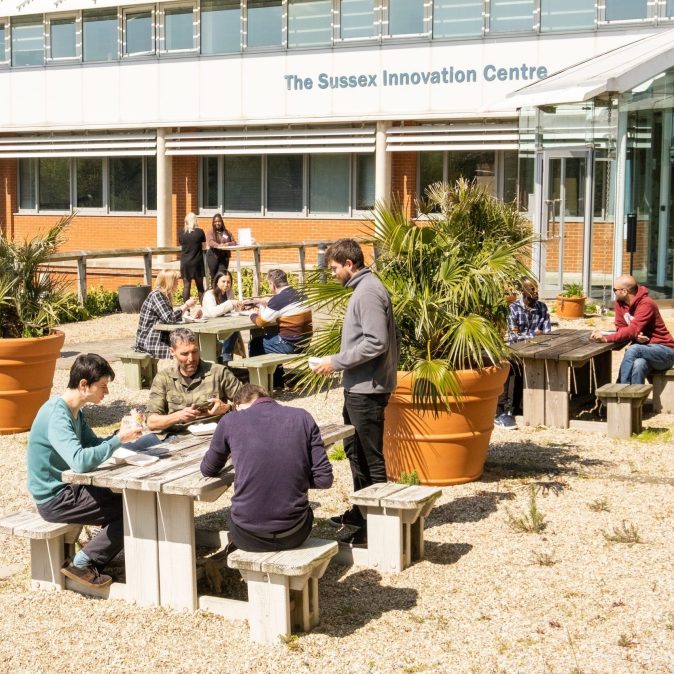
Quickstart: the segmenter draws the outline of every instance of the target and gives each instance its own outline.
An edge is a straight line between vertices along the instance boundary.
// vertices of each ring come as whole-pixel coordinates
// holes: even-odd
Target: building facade
[[[397,196],[414,217],[427,184],[463,176],[481,182],[495,197],[517,201],[545,241],[537,248],[533,266],[550,294],[567,282],[581,280],[597,296],[622,262],[622,204],[617,151],[619,116],[616,98],[609,95],[550,112],[518,103],[516,92],[599,55],[664,34],[674,26],[674,0],[177,0],[161,3],[78,0],[25,0],[4,4],[0,24],[0,224],[9,237],[30,236],[65,212],[79,211],[71,227],[68,249],[88,249],[175,244],[185,213],[195,211],[207,228],[214,213],[222,212],[231,230],[250,229],[257,242],[315,240],[360,234],[374,202]],[[644,144],[663,150],[671,133],[671,115],[648,121],[635,112],[640,143],[631,174],[640,198],[652,210],[657,191]],[[659,270],[664,294],[672,285],[671,263],[664,272],[651,259],[664,251],[663,236],[649,229],[647,249],[637,250],[630,260]]]

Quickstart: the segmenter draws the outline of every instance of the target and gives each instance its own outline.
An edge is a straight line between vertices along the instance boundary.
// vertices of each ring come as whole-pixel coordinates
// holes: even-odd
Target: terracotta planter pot
[[[556,312],[558,316],[568,319],[572,319],[583,318],[586,299],[585,297],[579,298],[569,298],[558,295],[556,299]]]
[[[54,331],[50,336],[35,338],[0,339],[0,434],[7,434],[25,431],[29,429],[39,408],[49,397],[52,387],[56,360],[59,358],[65,335],[59,331]]]
[[[392,480],[397,480],[401,473],[416,471],[422,484],[441,486],[464,483],[476,480],[482,475],[489,443],[494,424],[497,403],[509,371],[509,365],[479,371],[467,370],[458,372],[465,396],[462,404],[451,403],[451,413],[442,413],[436,417],[429,411],[420,411],[412,408],[411,395],[411,378],[407,372],[398,372],[398,384],[386,410],[384,446],[388,477]]]

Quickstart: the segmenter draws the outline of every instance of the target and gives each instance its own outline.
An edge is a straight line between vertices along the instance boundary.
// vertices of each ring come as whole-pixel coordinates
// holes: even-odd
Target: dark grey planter
[[[147,285],[123,285],[118,288],[118,294],[120,309],[125,313],[139,313],[143,303],[151,291],[151,286]]]

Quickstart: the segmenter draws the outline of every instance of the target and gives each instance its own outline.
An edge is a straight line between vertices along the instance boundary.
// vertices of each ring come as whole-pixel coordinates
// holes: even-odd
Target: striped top
[[[291,286],[287,286],[271,298],[265,307],[261,307],[259,312],[251,315],[252,322],[258,327],[262,328],[278,324],[279,334],[285,341],[294,342],[310,338],[312,334],[312,310],[303,303],[303,298],[296,289]]]

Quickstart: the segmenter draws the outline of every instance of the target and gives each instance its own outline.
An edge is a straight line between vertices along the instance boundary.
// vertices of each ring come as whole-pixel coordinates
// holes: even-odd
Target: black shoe
[[[350,546],[367,545],[367,529],[364,527],[359,527],[356,531],[349,535],[341,539],[341,542]]]
[[[112,580],[111,576],[101,574],[92,564],[82,568],[77,567],[68,560],[66,561],[61,569],[61,573],[74,581],[92,589],[96,589],[105,587],[111,584]]]
[[[345,511],[342,515],[338,515],[331,517],[328,521],[330,525],[339,528],[346,526],[362,527],[363,523],[363,517],[353,509],[350,509]]]

